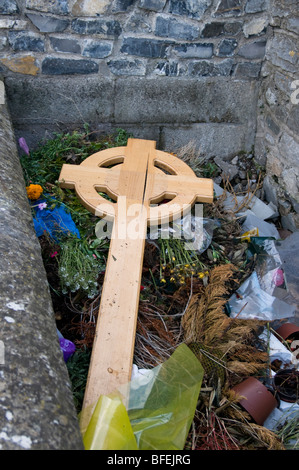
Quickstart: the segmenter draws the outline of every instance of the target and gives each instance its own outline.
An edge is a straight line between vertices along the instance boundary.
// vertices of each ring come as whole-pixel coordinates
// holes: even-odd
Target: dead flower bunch
[[[264,326],[264,322],[260,322],[255,320],[246,320],[228,317],[224,311],[224,306],[226,302],[229,291],[229,283],[235,282],[234,275],[236,272],[236,267],[232,264],[225,264],[217,266],[210,271],[210,275],[209,282],[201,294],[193,295],[191,299],[188,307],[182,319],[182,326],[184,333],[184,340],[186,344],[197,343],[207,348],[221,353],[222,359],[225,363],[226,370],[232,373],[230,379],[240,381],[240,377],[255,374],[266,368],[268,358],[267,353],[256,348],[252,344]]]

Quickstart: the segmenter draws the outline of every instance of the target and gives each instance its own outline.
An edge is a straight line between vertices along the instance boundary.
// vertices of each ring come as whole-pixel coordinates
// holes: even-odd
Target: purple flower
[[[39,210],[42,210],[46,208],[47,207],[47,203],[44,202],[39,204],[38,205]]]
[[[19,145],[22,150],[28,155],[29,155],[30,151],[29,153],[29,148],[24,137],[20,137],[18,143],[19,141]]]

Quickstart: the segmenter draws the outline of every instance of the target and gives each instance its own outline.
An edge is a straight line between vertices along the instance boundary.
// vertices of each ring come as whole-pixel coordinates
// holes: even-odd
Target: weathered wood
[[[86,208],[99,216],[105,216],[114,220],[112,235],[102,294],[83,407],[93,407],[101,394],[109,394],[120,386],[130,381],[133,358],[145,239],[148,224],[152,222],[159,223],[180,217],[187,205],[189,209],[195,202],[213,202],[213,181],[208,179],[197,178],[192,169],[182,161],[167,153],[156,150],[154,141],[135,139],[129,139],[126,147],[120,147],[99,152],[88,158],[79,166],[63,165],[59,180],[62,187],[73,188]],[[99,195],[98,191],[105,192],[118,203],[108,203],[106,199]],[[172,198],[171,202],[155,207],[151,207],[165,198]],[[130,229],[134,224],[139,226],[139,231]],[[120,198],[124,199],[120,205]]]

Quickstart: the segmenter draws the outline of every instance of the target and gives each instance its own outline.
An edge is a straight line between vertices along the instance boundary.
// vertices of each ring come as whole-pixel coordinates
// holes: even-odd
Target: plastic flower
[[[43,188],[39,185],[34,184],[30,184],[30,185],[26,187],[27,195],[30,200],[34,200],[38,199],[41,195],[43,191]]]
[[[24,137],[20,137],[18,143],[19,141],[19,145],[22,150],[28,155],[30,154],[28,146]]]
[[[38,204],[38,209],[41,210],[45,209],[47,207],[47,203],[43,202],[43,203]]]

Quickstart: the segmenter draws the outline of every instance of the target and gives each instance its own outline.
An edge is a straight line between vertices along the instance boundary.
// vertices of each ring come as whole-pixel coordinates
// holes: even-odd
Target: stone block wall
[[[253,145],[256,127],[256,112],[260,73],[266,50],[269,19],[268,0],[47,0],[3,0],[0,5],[0,73],[4,78],[16,134],[25,136],[32,145],[47,133],[77,126],[87,122],[97,129],[121,127],[133,132],[135,136],[157,140],[159,148],[173,150],[194,140],[203,155],[230,158],[240,151],[250,151]]]
[[[275,204],[279,209],[283,226],[292,231],[299,230],[299,0],[271,0],[266,55],[261,74],[261,83],[258,107],[258,119],[255,151],[262,165],[266,165],[267,175],[264,186],[267,199]]]

